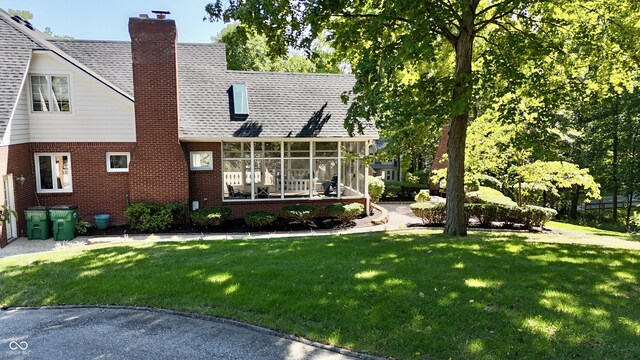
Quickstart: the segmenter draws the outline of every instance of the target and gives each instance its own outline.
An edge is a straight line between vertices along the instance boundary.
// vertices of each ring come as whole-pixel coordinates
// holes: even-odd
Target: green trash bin
[[[54,240],[60,241],[61,240],[72,240],[75,236],[75,227],[77,220],[77,206],[75,205],[70,206],[64,205],[60,205],[49,208],[49,214],[52,224]]]
[[[27,222],[27,236],[29,240],[47,240],[50,236],[50,226],[48,212],[45,206],[34,206],[28,208],[24,211],[24,215]]]

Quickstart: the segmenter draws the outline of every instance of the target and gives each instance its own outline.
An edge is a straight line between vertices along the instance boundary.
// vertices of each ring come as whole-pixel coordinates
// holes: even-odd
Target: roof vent
[[[232,114],[235,119],[246,119],[249,113],[248,110],[248,102],[247,89],[246,84],[242,83],[234,83],[231,88],[230,94],[232,98]]]
[[[23,20],[20,16],[16,15],[14,16],[13,16],[10,18],[19,23],[21,23],[23,22]]]
[[[31,30],[33,30],[34,29],[31,23],[27,21],[24,21],[24,25]]]
[[[169,11],[161,10],[152,10],[151,12],[155,14],[157,19],[166,19],[166,15],[170,14],[170,12]]]

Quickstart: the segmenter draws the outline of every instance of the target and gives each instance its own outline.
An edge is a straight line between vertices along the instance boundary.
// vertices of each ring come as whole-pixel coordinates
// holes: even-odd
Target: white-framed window
[[[213,170],[213,155],[212,151],[190,151],[190,169],[195,171],[208,170]]]
[[[48,75],[34,74],[30,76],[31,94],[31,112],[71,112],[69,75]]]
[[[108,152],[106,155],[106,164],[107,172],[129,172],[130,152]]]
[[[35,160],[36,180],[37,192],[42,193],[65,193],[72,192],[72,170],[71,166],[70,153],[38,153],[34,154]]]

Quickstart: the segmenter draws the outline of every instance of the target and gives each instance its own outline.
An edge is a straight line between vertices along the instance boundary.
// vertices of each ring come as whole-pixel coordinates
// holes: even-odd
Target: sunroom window
[[[301,199],[322,198],[363,197],[366,193],[365,187],[366,169],[364,161],[366,142],[310,141],[278,141],[274,142],[223,142],[223,191],[225,200]]]
[[[69,76],[64,75],[31,75],[30,79],[31,83],[32,112],[71,112],[70,103]]]
[[[72,192],[72,177],[70,155],[69,153],[35,153],[36,186],[39,193]]]

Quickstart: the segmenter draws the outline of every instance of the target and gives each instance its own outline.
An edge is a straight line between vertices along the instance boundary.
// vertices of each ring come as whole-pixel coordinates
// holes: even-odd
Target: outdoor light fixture
[[[23,183],[27,180],[26,179],[23,175],[21,175],[17,177],[16,180],[19,181],[21,186],[25,184]]]

